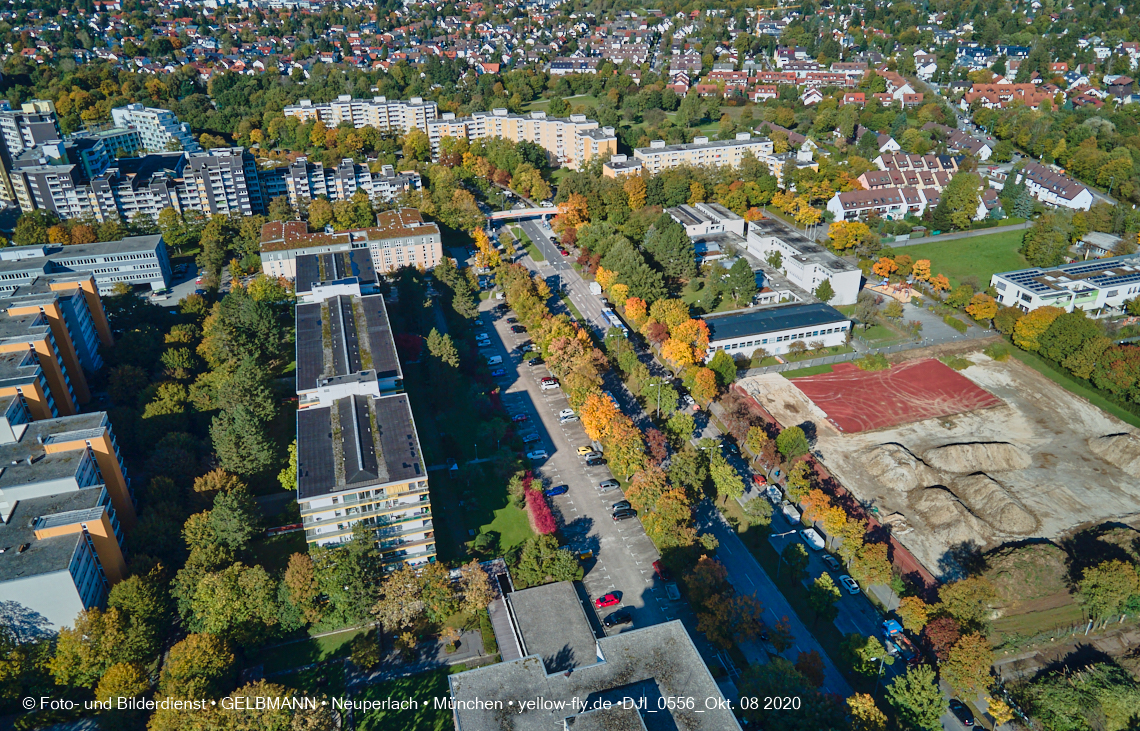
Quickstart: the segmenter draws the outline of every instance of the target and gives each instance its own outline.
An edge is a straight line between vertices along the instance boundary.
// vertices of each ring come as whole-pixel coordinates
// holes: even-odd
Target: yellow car
[[[591,446],[582,446],[577,449],[577,455],[585,455],[590,453],[594,451],[594,448]]]

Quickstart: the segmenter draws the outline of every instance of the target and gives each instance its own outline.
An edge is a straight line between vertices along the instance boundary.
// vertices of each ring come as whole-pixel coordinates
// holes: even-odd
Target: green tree
[[[790,542],[781,553],[781,557],[788,568],[789,575],[797,579],[803,576],[809,563],[809,557],[807,552],[803,545],[798,542]]]
[[[239,405],[233,409],[222,412],[213,418],[210,429],[210,434],[217,454],[222,466],[229,471],[242,475],[253,475],[264,471],[272,465],[275,451],[271,440],[268,435],[266,423],[254,415],[247,407]]]
[[[815,296],[822,302],[827,303],[834,299],[836,293],[835,292],[829,279],[824,279],[817,287],[814,292]]]
[[[757,290],[755,275],[745,258],[739,257],[730,268],[725,283],[725,289],[732,297],[735,305],[739,305],[740,300],[750,301]]]
[[[28,211],[21,214],[17,221],[13,232],[12,243],[17,246],[28,245],[40,245],[48,243],[47,229],[59,222],[55,214],[45,210],[38,209],[32,211]]]
[[[1039,338],[1039,353],[1044,356],[1058,363],[1079,350],[1087,340],[1099,337],[1103,334],[1101,325],[1088,317],[1083,310],[1077,309],[1072,312],[1059,315]]]
[[[179,698],[217,698],[229,691],[236,677],[236,659],[227,642],[213,634],[191,634],[171,648],[164,662],[159,683],[159,694]]]
[[[647,233],[644,240],[644,248],[659,269],[669,277],[683,279],[688,279],[696,275],[695,255],[693,244],[682,225],[673,220],[667,213],[662,213]]]
[[[948,701],[943,695],[938,686],[935,673],[928,665],[923,664],[909,668],[906,673],[895,678],[887,687],[886,693],[888,701],[895,710],[905,727],[922,731],[941,731],[942,727],[940,718],[948,709]]]
[[[209,520],[210,526],[218,540],[235,554],[244,550],[251,538],[259,532],[259,513],[252,498],[244,487],[217,494],[212,508],[209,512]]]
[[[857,673],[870,677],[877,677],[880,673],[883,665],[892,665],[895,659],[887,653],[886,649],[875,636],[867,637],[855,633],[847,635],[840,645],[840,650],[843,660]]]
[[[838,729],[846,727],[847,708],[834,696],[824,695],[800,672],[785,658],[777,656],[766,662],[749,666],[741,675],[738,685],[742,697],[792,697],[800,699],[800,708],[793,713],[766,708],[763,702],[756,704],[756,708],[742,709],[742,716],[765,731],[818,731],[822,729]]]
[[[834,619],[838,611],[835,605],[841,597],[840,592],[833,582],[829,574],[824,573],[813,582],[808,593],[808,602],[815,614],[816,621],[822,620],[828,623]]]
[[[803,430],[797,426],[790,426],[781,431],[776,440],[776,445],[779,452],[789,461],[806,454],[810,451],[810,446]]]
[[[989,605],[997,598],[996,589],[989,580],[979,577],[971,577],[941,586],[939,590],[942,611],[957,621],[964,627],[969,629],[980,630],[988,626],[988,621],[991,610]]]
[[[459,368],[459,355],[449,334],[441,334],[433,327],[427,339],[427,346],[431,355],[453,368]]]
[[[714,371],[717,376],[718,386],[722,389],[727,389],[731,384],[735,382],[737,375],[737,368],[734,359],[725,350],[717,350],[713,357],[709,360],[708,367]]]
[[[129,662],[145,658],[129,656],[125,617],[116,608],[110,608],[105,612],[96,607],[80,613],[76,618],[74,628],[63,627],[60,631],[55,654],[50,663],[51,673],[59,684],[87,688],[92,688],[113,664],[121,662]]]
[[[375,538],[371,529],[359,520],[353,524],[352,540],[334,548],[323,547],[311,550],[311,554],[321,595],[327,598],[326,621],[341,626],[350,623],[359,623],[366,619],[377,600],[383,573],[383,569],[379,554],[375,549]]]
[[[985,690],[991,685],[990,670],[994,660],[994,655],[988,640],[983,635],[975,633],[962,636],[950,650],[947,659],[940,667],[941,675],[956,693],[972,697]]]
[[[278,480],[284,490],[295,490],[297,486],[297,440],[295,439],[288,445],[288,458],[286,466],[281,471],[278,475]]]
[[[108,597],[108,608],[118,610],[125,619],[125,640],[123,645],[124,657],[140,660],[146,660],[158,655],[173,620],[173,608],[161,565],[145,573],[135,573],[112,587]]]
[[[725,504],[730,499],[736,499],[744,495],[744,482],[738,471],[725,457],[719,449],[713,449],[709,451],[709,472],[718,495]]]
[[[218,572],[207,574],[200,579],[195,592],[191,627],[196,630],[210,633],[245,646],[255,646],[269,640],[279,623],[279,610],[276,584],[261,566],[246,566],[238,562]]]
[[[1112,559],[1091,567],[1085,568],[1078,586],[1078,596],[1091,617],[1100,619],[1119,614],[1123,605],[1131,596],[1140,593],[1140,576],[1133,565],[1118,559]]]

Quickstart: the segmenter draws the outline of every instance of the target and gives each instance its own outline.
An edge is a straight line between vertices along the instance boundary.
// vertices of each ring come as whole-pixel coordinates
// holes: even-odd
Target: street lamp
[[[661,387],[664,382],[662,381],[658,381],[655,383],[651,382],[646,385],[651,386],[657,386],[657,402],[656,415],[659,419],[660,415],[660,409]]]
[[[778,569],[776,578],[778,579],[782,568],[782,564],[784,560],[782,553],[782,550],[779,554]],[[796,532],[793,528],[793,530],[778,534],[771,535],[770,538],[777,538],[792,534]]]

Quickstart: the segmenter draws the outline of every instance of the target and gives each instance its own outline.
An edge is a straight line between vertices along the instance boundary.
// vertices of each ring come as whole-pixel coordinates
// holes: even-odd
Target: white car
[[[560,417],[559,422],[561,424],[569,423],[572,422],[579,421],[579,417],[573,414],[568,416]]]
[[[842,575],[839,580],[849,594],[855,595],[861,592],[860,587],[854,579],[848,575]]]
[[[571,409],[567,408],[559,411],[559,418],[562,419],[572,416],[575,416],[575,412]]]
[[[539,449],[527,453],[527,457],[532,460],[537,460],[549,458],[547,452],[543,449]]]
[[[556,390],[560,388],[559,384],[556,382],[545,383],[541,384],[541,390],[545,391],[548,390]]]
[[[800,531],[800,535],[812,550],[817,551],[822,550],[825,546],[823,538],[813,529],[810,528],[805,530]]]

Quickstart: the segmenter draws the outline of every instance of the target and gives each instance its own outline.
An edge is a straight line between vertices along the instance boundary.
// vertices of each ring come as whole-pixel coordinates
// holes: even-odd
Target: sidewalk
[[[415,658],[411,661],[406,661],[394,648],[388,648],[382,661],[372,671],[361,671],[350,662],[346,662],[346,683],[349,688],[360,685],[374,684],[439,668],[477,660],[487,657],[483,650],[482,634],[477,630],[461,632],[458,649],[450,655],[445,652],[445,642],[439,639],[435,639],[423,642],[416,646]]]
[[[903,247],[919,245],[927,243],[940,243],[940,242],[1004,232],[1022,230],[1029,228],[1031,222],[1027,221],[1022,223],[999,226],[983,229],[956,232],[936,235],[902,241],[896,241],[885,245],[895,249]]]

